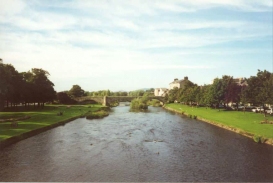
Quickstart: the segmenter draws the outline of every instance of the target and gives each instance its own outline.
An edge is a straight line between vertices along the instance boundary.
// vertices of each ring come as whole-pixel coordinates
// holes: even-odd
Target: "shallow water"
[[[258,144],[247,138],[235,133],[195,120],[183,117],[166,111],[161,108],[149,107],[149,113],[137,113],[129,112],[129,106],[114,108],[112,114],[104,119],[88,120],[81,118],[67,124],[45,132],[12,145],[0,151],[0,181],[108,181],[222,181],[273,181],[273,147],[265,144]]]

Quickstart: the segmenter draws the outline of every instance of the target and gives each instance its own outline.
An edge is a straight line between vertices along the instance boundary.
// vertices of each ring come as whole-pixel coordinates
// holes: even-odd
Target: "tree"
[[[240,95],[242,88],[243,87],[234,82],[233,82],[228,85],[227,91],[225,95],[225,102],[227,103],[231,102],[232,103],[236,103],[236,107],[238,111],[238,105],[241,100],[240,99]]]
[[[0,79],[1,77],[0,84],[0,105],[3,110],[3,106],[4,108],[3,102],[6,101],[7,105],[8,107],[10,103],[12,105],[21,101],[21,93],[22,77],[14,67],[10,64],[2,64],[1,62],[0,67]]]
[[[251,103],[255,105],[259,105],[263,106],[264,112],[264,116],[266,116],[265,108],[265,104],[272,104],[273,102],[272,100],[273,96],[272,92],[273,88],[272,73],[269,72],[265,70],[263,71],[258,70],[258,71],[256,76],[252,76],[248,79],[247,80],[248,86],[242,90],[241,95],[242,98],[243,96],[243,102]]]
[[[74,104],[77,102],[75,100],[71,99],[67,93],[65,92],[58,92],[57,95],[57,101],[58,99],[59,103],[64,104]]]
[[[54,87],[54,85],[48,78],[49,74],[50,73],[42,69],[34,68],[31,70],[32,76],[32,82],[34,86],[35,100],[35,102],[38,102],[38,106],[40,106],[41,103],[43,107],[45,102],[53,101],[55,99],[56,93],[53,87]]]
[[[137,97],[142,96],[144,95],[145,91],[143,90],[137,90],[129,92],[129,96]]]
[[[214,81],[210,88],[208,98],[211,104],[213,104],[215,107],[219,106],[220,103],[224,103],[225,107],[227,102],[225,99],[227,95],[228,91],[228,87],[232,84],[233,80],[234,79],[230,76],[223,75],[221,79],[218,78],[214,79]]]
[[[68,93],[73,97],[80,97],[84,95],[84,90],[78,85],[73,85],[71,89],[70,89]]]
[[[173,103],[176,99],[177,101],[177,96],[178,88],[176,87],[170,90],[169,91],[168,96],[168,100],[166,100],[170,103]]]
[[[211,86],[212,85],[205,85],[201,88],[200,93],[200,98],[201,98],[200,102],[201,104],[205,104],[207,106],[212,106],[211,93],[210,95],[211,88],[210,90]]]

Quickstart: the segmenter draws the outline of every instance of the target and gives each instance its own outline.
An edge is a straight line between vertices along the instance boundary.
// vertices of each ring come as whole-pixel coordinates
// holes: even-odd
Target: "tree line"
[[[225,75],[220,78],[214,79],[213,84],[209,85],[199,86],[195,84],[190,81],[186,81],[184,88],[175,88],[169,91],[168,95],[166,95],[166,100],[169,102],[175,102],[173,101],[181,102],[186,104],[190,104],[203,105],[213,107],[219,107],[219,105],[223,105],[226,107],[228,103],[233,103],[238,107],[239,103],[244,106],[248,104],[259,105],[265,107],[266,104],[273,104],[273,74],[265,70],[263,71],[258,70],[257,75],[245,79],[245,84],[238,84],[232,76]]]
[[[19,72],[10,64],[5,64],[2,62],[0,62],[0,111],[6,106],[7,107],[16,106],[20,103],[28,107],[30,103],[37,104],[37,106],[44,106],[45,102],[52,101],[55,99],[56,93],[54,89],[54,85],[48,78],[49,72],[39,68],[33,68],[29,71],[25,72]]]
[[[145,96],[149,96],[153,95],[154,88],[153,90],[153,88],[146,90],[136,90],[128,92],[124,91],[119,91],[115,92],[108,90],[110,89],[106,90],[93,91],[89,92],[90,91],[85,91],[78,85],[73,85],[71,89],[66,91],[58,92],[57,95],[57,100],[59,103],[66,104],[72,104],[76,103],[76,101],[72,99],[79,97],[88,96],[94,97],[113,96],[131,96],[138,97]]]

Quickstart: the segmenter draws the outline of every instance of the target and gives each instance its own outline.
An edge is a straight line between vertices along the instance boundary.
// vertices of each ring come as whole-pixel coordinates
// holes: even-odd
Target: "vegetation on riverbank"
[[[109,115],[110,108],[108,107],[104,107],[100,108],[100,109],[96,111],[92,111],[88,112],[85,116],[86,116],[86,119],[99,119],[105,117]]]
[[[255,141],[260,142],[265,141],[263,142],[269,141],[273,144],[273,124],[263,124],[260,122],[264,121],[264,117],[262,114],[250,112],[230,111],[220,110],[209,109],[211,108],[200,107],[198,108],[180,104],[176,104],[172,103],[173,104],[166,104],[165,107],[173,110],[181,114],[189,116],[196,116],[197,119],[204,121],[209,122],[218,126],[225,127],[230,127],[228,129],[242,134],[246,136],[252,137]],[[273,116],[268,116],[267,119],[269,121],[273,121]]]
[[[141,98],[137,98],[132,100],[130,106],[131,110],[147,110],[148,108],[148,103],[147,105],[148,99],[147,97],[143,97]]]
[[[153,99],[149,101],[146,103],[150,106],[157,107],[161,107],[162,105],[159,100]]]
[[[231,76],[224,75],[222,78],[215,78],[212,84],[209,85],[199,86],[195,84],[188,80],[183,80],[183,87],[178,88],[176,87],[170,90],[167,96],[165,97],[168,103],[177,102],[192,105],[198,105],[207,106],[215,108],[219,108],[223,106],[227,109],[233,109],[239,110],[239,108],[244,109],[251,104],[251,108],[259,107],[264,109],[264,116],[267,117],[266,109],[273,106],[273,73],[266,71],[267,70],[262,71],[258,70],[256,76],[252,76],[249,78],[234,78]]]
[[[85,116],[89,112],[99,111],[104,106],[98,105],[75,105],[71,106],[61,105],[52,105],[46,106],[42,109],[40,108],[34,108],[26,111],[23,107],[22,109],[16,108],[16,112],[12,112],[12,109],[8,110],[11,112],[0,112],[0,119],[3,120],[0,124],[0,141],[32,131],[41,128],[56,124],[61,122],[68,121],[75,118]],[[11,118],[23,117],[25,116],[29,116],[29,119],[20,120],[16,121],[16,126],[10,122],[6,122]]]

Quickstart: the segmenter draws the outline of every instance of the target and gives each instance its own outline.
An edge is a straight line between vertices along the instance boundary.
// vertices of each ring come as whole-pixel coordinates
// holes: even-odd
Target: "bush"
[[[148,109],[147,100],[144,98],[140,99],[136,99],[132,100],[131,105],[130,103],[130,107],[131,109],[140,110],[144,110]]]
[[[260,143],[260,137],[255,135],[253,138],[253,139],[256,143]]]
[[[109,112],[108,112],[104,110],[100,110],[95,112],[90,112],[86,114],[86,119],[97,119],[105,117],[109,115]]]
[[[260,141],[261,143],[265,143],[266,139],[265,137],[260,137]]]
[[[253,138],[253,140],[257,143],[265,143],[265,142],[267,139],[265,137],[261,136],[257,136],[256,134]]]
[[[155,106],[153,107],[158,107],[162,106],[160,103],[160,101],[155,99],[150,100],[152,101],[148,101],[148,105]]]

